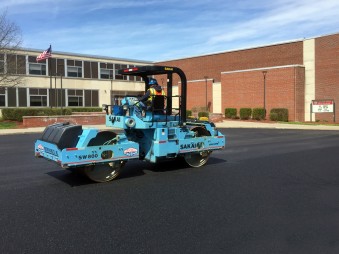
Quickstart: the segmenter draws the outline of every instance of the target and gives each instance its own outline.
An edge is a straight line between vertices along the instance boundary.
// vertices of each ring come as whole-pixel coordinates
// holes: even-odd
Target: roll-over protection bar
[[[172,104],[172,79],[173,73],[177,74],[180,78],[181,84],[181,106],[179,109],[180,111],[181,123],[186,123],[186,117],[187,95],[187,81],[186,76],[180,68],[167,66],[141,66],[139,67],[135,67],[117,70],[120,75],[126,75],[137,76],[142,77],[145,83],[145,92],[148,88],[148,82],[149,76],[158,75],[167,75],[167,106],[169,110],[167,114],[171,114]]]

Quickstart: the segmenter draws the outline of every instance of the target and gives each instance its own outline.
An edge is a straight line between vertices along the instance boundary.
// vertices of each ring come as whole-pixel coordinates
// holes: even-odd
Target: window
[[[83,106],[83,90],[68,90],[68,106],[72,106],[79,107]]]
[[[100,63],[100,78],[103,79],[114,79],[114,75],[112,74],[114,74],[113,63]]]
[[[82,77],[82,61],[71,60],[67,60],[67,76],[70,77]]]
[[[99,76],[103,79],[113,79],[113,70],[101,69],[100,73],[101,75]]]
[[[5,68],[4,54],[0,54],[0,73],[2,73],[2,75],[5,71],[4,67]]]
[[[82,77],[82,68],[80,67],[69,67],[68,65],[67,70],[68,77]]]
[[[127,68],[127,65],[117,64],[115,64],[115,79],[122,80],[128,80],[128,76],[126,75],[122,75],[118,74],[118,70],[120,69],[124,69]]]
[[[38,106],[36,107],[43,106],[47,106],[47,89],[28,89],[30,90],[29,94],[30,100],[30,106]]]
[[[32,56],[29,56],[28,58],[29,70],[29,74],[32,75],[46,75],[46,60],[43,60],[37,63],[36,61],[36,57]]]
[[[143,92],[143,91],[138,92],[134,91],[111,91],[111,104],[114,105],[121,105],[121,100],[127,96],[133,96],[140,97]]]
[[[0,107],[5,107],[6,105],[6,92],[5,88],[1,88],[0,86]]]
[[[29,74],[34,75],[46,75],[46,64],[35,63],[37,64],[30,63],[29,66]]]
[[[11,87],[3,88],[5,87],[0,87],[0,107],[18,107],[16,106],[23,107],[27,107],[27,101],[26,92],[27,88],[15,88]]]

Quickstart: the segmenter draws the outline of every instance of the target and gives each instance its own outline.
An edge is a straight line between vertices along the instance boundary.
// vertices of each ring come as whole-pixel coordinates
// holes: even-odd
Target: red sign
[[[334,103],[335,102],[331,100],[328,100],[324,101],[312,101],[312,104],[315,105],[333,105]]]

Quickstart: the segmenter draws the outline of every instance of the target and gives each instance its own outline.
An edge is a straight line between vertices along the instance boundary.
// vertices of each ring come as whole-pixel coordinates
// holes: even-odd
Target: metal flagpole
[[[50,83],[49,98],[50,108],[52,108],[51,99],[52,82],[52,56],[49,58],[48,59],[49,72],[50,78]],[[50,44],[51,53],[50,51],[51,54],[52,50],[51,45]]]

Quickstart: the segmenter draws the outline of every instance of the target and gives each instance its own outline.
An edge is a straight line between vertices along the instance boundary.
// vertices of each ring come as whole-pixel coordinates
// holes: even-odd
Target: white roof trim
[[[205,80],[210,81],[212,80],[213,82],[213,78],[208,78],[206,79],[192,80],[187,80],[187,83],[196,82],[198,82],[207,81]]]
[[[221,72],[221,74],[225,74],[234,73],[243,72],[258,71],[262,71],[274,69],[288,68],[299,67],[304,67],[304,65],[300,65],[296,64],[298,65],[289,65],[279,66],[267,67],[259,68],[247,69],[231,71]]]

